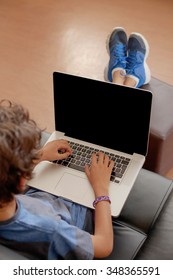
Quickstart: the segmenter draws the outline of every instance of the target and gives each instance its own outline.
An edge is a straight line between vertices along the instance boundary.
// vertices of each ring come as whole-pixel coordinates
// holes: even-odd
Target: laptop
[[[27,184],[33,187],[45,191],[93,209],[94,193],[84,171],[85,160],[90,165],[91,153],[101,151],[107,154],[115,162],[110,181],[109,193],[111,201],[111,212],[113,217],[118,217],[138,175],[144,163],[147,152],[149,135],[150,122],[152,99],[152,93],[148,90],[132,88],[118,85],[108,82],[60,72],[53,72],[53,79],[54,107],[55,130],[51,135],[47,142],[57,139],[66,139],[71,145],[73,152],[72,156],[65,160],[52,162],[44,161],[38,164],[34,170],[33,177]]]

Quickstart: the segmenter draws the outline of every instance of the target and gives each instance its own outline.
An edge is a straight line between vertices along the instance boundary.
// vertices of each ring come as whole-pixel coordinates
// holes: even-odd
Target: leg
[[[116,71],[112,71],[112,82],[116,84],[123,85],[125,80],[125,76],[124,71],[120,70],[114,70]]]
[[[121,27],[116,27],[112,32],[108,38],[107,43],[107,49],[110,56],[107,73],[107,80],[118,84],[123,84],[126,72],[125,70],[126,66],[127,45],[127,36],[123,28]]]
[[[127,55],[126,74],[126,78],[124,84],[124,85],[136,87],[140,87],[145,84],[146,84],[150,81],[151,77],[150,70],[146,62],[146,60],[148,56],[149,50],[149,46],[147,40],[139,33],[131,33],[130,37],[129,37],[127,50],[128,56]]]

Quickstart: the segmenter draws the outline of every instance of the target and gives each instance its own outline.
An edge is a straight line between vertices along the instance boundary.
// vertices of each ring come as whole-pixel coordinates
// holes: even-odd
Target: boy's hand
[[[51,161],[64,159],[68,157],[68,156],[72,154],[72,150],[69,144],[66,140],[62,139],[58,140],[56,140],[49,142],[44,146],[43,147],[40,151],[41,155],[39,162],[44,160]]]
[[[97,156],[94,152],[92,155],[91,167],[90,165],[90,167],[86,165],[85,167],[85,171],[88,178],[92,186],[96,196],[106,195],[108,194],[108,190],[110,179],[111,174],[114,164],[114,163],[112,160],[110,161],[108,156],[101,152],[99,152]]]

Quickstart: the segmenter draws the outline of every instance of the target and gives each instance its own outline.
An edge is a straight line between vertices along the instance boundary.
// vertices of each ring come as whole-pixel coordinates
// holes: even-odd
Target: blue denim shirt
[[[84,230],[84,224],[87,208],[44,192],[31,189],[24,195],[16,195],[17,209],[15,216],[6,221],[0,222],[0,237],[11,240],[14,240],[18,242],[27,242],[29,243],[38,242],[48,243],[48,252],[47,259],[93,259],[93,248],[90,234]]]

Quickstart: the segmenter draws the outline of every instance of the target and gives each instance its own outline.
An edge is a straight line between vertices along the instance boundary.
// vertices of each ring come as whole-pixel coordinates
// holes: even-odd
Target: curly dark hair
[[[11,102],[7,100],[2,100],[0,103],[0,208],[2,204],[10,202],[13,198],[14,194],[19,193],[18,186],[22,177],[27,179],[31,178],[33,167],[33,162],[39,158],[38,150],[40,149],[41,129],[39,129],[34,121],[30,119],[29,112],[21,105],[16,104]]]

